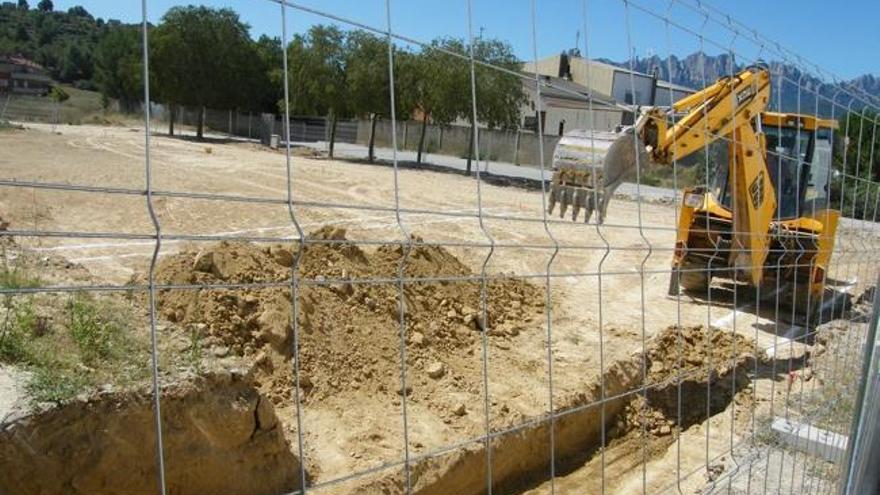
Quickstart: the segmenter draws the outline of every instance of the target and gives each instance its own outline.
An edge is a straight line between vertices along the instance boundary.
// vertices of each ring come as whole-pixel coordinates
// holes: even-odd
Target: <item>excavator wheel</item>
[[[793,317],[792,323],[813,327],[819,324],[821,318],[820,309],[822,302],[822,297],[811,294],[809,285],[805,282],[799,280],[797,285],[787,280],[783,290],[775,297],[779,297],[779,310],[782,317],[789,319]]]
[[[670,275],[669,290],[669,295],[677,295],[682,291],[699,295],[707,292],[711,279],[709,271],[698,265],[683,265],[679,268],[673,269]]]

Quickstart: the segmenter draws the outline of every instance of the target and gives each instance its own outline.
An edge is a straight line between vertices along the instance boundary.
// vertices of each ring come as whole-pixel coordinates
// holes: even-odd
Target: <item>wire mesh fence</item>
[[[243,5],[237,12],[183,5],[158,13],[144,0],[137,30],[138,99],[84,120],[58,111],[73,104],[8,95],[0,118],[0,490],[9,493],[857,493],[869,462],[876,369],[877,208],[880,206],[876,99],[705,2],[365,2],[362,6],[268,0]],[[262,18],[264,76],[190,57],[176,42],[177,28]],[[218,63],[233,59],[235,43],[209,42]],[[223,110],[215,93],[252,94]],[[198,28],[184,31],[188,46],[200,46]],[[576,33],[574,47],[559,41],[556,32]]]

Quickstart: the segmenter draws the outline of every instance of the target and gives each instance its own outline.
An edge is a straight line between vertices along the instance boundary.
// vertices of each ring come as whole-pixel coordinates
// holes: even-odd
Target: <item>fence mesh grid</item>
[[[501,13],[494,2],[366,2],[362,6],[264,0],[239,7],[256,18],[272,19],[278,50],[276,113],[170,103],[154,35],[165,21],[143,0],[140,35],[141,114],[80,121],[70,105],[10,94],[0,98],[0,175],[3,258],[0,378],[12,384],[0,407],[0,462],[20,472],[0,476],[0,491],[100,493],[830,493],[844,489],[852,457],[872,349],[880,187],[875,157],[878,100],[704,1],[512,2]],[[324,43],[336,37],[377,43],[363,69],[374,83],[360,108],[353,92],[336,94],[334,76],[313,69],[350,63]],[[674,56],[694,52],[696,89],[675,84],[684,68]],[[564,177],[566,146],[577,151],[586,182]],[[616,177],[607,166],[619,145],[633,169]],[[615,45],[626,53],[624,64],[594,62]],[[559,32],[576,33],[576,46],[560,55]],[[443,34],[428,40],[419,30],[435,18]],[[225,71],[190,76],[243,84]],[[779,204],[763,218],[759,205],[771,196]],[[453,79],[459,92],[437,96],[437,89]],[[490,37],[493,32],[519,33],[505,44]],[[744,91],[722,92],[750,77]],[[331,93],[324,107],[308,99]],[[317,52],[330,64],[308,65]],[[550,11],[568,11],[562,26]]]

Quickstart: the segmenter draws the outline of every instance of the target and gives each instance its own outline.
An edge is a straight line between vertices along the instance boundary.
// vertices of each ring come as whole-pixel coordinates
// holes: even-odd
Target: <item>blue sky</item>
[[[579,46],[583,51],[585,30],[590,56],[624,60],[630,50],[640,57],[651,55],[686,55],[701,49],[712,54],[732,49],[739,54],[739,61],[745,62],[760,56],[766,59],[775,59],[769,48],[762,49],[744,34],[735,35],[714,21],[703,24],[703,18],[685,5],[694,0],[632,0],[627,10],[621,0],[537,0],[538,54],[546,56],[574,46],[580,32]],[[814,0],[714,0],[714,6],[727,12],[736,20],[843,78],[848,79],[866,73],[880,74],[880,34],[876,20],[880,17],[880,0],[849,0],[833,2]],[[422,42],[440,36],[467,37],[466,0],[391,0],[392,30]],[[472,0],[474,33],[509,41],[520,59],[533,59],[531,9],[530,0]],[[233,8],[251,26],[253,35],[267,34],[280,37],[280,5],[268,0],[203,0],[204,5]],[[297,4],[381,28],[386,24],[385,0],[296,0]],[[55,0],[56,10],[81,4],[96,16],[132,22],[140,21],[140,2],[112,0]],[[314,23],[336,23],[324,17],[289,8],[287,12],[289,32],[301,32]],[[149,0],[148,11],[149,19],[155,23],[168,8],[195,2],[168,0]],[[639,6],[645,7],[661,17],[646,13]],[[587,11],[585,27],[583,11],[585,2]],[[667,24],[663,18],[666,14],[673,22]],[[705,38],[701,45],[698,32]]]

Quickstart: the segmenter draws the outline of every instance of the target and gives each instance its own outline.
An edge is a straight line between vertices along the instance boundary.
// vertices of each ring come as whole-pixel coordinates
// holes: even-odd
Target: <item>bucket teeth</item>
[[[554,182],[551,186],[548,201],[548,214],[552,214],[559,195],[559,185]]]
[[[584,222],[588,223],[596,209],[596,184],[602,181],[602,172],[595,170],[580,170],[562,167],[556,170],[550,185],[547,212],[552,215],[558,203],[560,218],[565,218],[566,212],[571,208],[571,221],[577,221],[583,209],[584,215]]]
[[[581,209],[584,205],[583,200],[583,189],[581,188],[574,189],[572,207],[573,205],[572,214],[572,221],[576,221],[579,213]]]
[[[586,197],[584,217],[584,223],[589,223],[589,221],[594,209],[594,201],[595,197],[592,191],[585,191]]]
[[[567,186],[563,186],[561,191],[560,208],[560,218],[564,218],[566,212],[568,207],[571,203],[572,192],[572,188]]]
[[[578,201],[575,201],[572,206],[572,221],[577,221],[577,219],[581,206]]]

